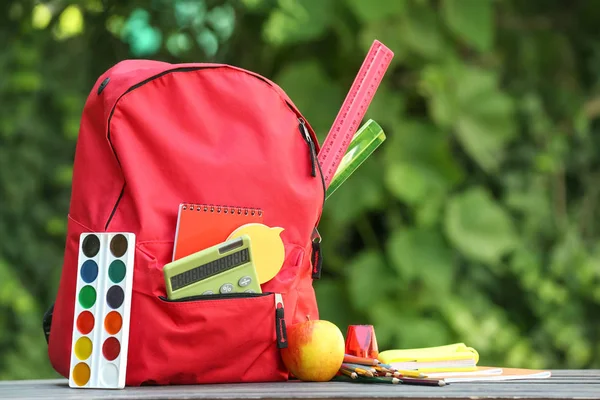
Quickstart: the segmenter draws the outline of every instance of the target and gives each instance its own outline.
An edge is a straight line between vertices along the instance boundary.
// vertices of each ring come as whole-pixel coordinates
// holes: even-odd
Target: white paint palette
[[[69,379],[69,386],[73,388],[90,388],[121,389],[125,387],[125,380],[129,334],[131,299],[134,267],[135,237],[134,233],[103,233],[84,233],[80,236],[75,305]]]

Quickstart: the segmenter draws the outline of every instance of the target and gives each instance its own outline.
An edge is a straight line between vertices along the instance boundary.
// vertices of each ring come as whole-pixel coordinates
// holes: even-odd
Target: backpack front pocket
[[[137,266],[135,271],[148,276],[139,277],[140,287],[133,297],[131,334],[127,380],[128,385],[156,384],[160,385],[175,384],[256,382],[283,381],[287,379],[288,373],[281,359],[279,349],[287,345],[282,295],[273,293],[245,293],[199,296],[171,301],[166,299],[163,284],[158,287],[141,287],[160,277],[161,273],[150,273],[156,266],[156,259],[144,251],[139,251],[137,262],[147,264]]]

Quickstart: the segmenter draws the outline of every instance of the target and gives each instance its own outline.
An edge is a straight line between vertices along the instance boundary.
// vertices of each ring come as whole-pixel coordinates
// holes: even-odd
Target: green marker
[[[374,121],[370,119],[356,132],[352,139],[347,151],[342,160],[326,192],[326,199],[341,186],[345,181],[383,142],[386,138],[385,134],[380,126]]]

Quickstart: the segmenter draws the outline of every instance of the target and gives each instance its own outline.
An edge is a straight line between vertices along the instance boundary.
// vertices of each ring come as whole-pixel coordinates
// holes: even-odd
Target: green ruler
[[[326,193],[326,199],[341,186],[345,181],[383,142],[386,138],[385,134],[380,126],[374,121],[370,119],[355,133],[350,143],[347,151],[333,177]]]

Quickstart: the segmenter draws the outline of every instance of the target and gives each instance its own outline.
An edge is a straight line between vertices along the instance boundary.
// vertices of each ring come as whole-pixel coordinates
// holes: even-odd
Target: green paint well
[[[124,278],[126,274],[126,267],[123,261],[119,260],[115,260],[110,264],[108,274],[112,282],[117,283],[121,282]]]
[[[92,307],[95,304],[96,300],[96,293],[95,289],[91,286],[89,285],[85,285],[81,290],[78,297],[79,302],[82,307],[88,309]]]

